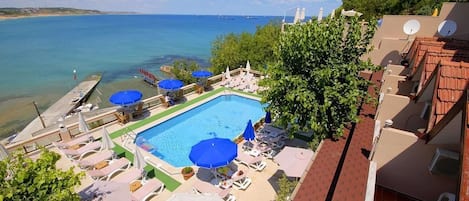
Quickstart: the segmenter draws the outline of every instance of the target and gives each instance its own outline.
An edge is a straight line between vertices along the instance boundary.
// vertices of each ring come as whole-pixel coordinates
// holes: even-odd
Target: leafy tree
[[[71,169],[65,171],[56,168],[55,164],[60,159],[60,155],[43,148],[39,158],[34,161],[30,158],[20,153],[13,154],[13,156],[7,159],[0,161],[0,178],[4,178],[0,182],[0,200],[79,200],[80,198],[78,194],[74,191],[74,187],[80,184],[80,178],[83,177],[83,173],[75,174],[72,167]]]
[[[201,68],[200,67],[195,61],[183,60],[175,60],[173,64],[173,68],[171,69],[171,73],[178,79],[184,82],[184,84],[188,84],[196,82],[196,78],[192,77],[192,72],[197,70]]]
[[[376,66],[372,65],[370,61],[363,62],[360,58],[363,54],[369,51],[369,44],[376,28],[376,20],[363,27],[356,17],[347,19],[342,17],[333,20],[327,19],[320,23],[316,21],[300,25],[289,26],[281,36],[279,48],[275,52],[279,62],[270,67],[267,73],[267,78],[261,81],[261,85],[268,86],[267,90],[262,93],[262,101],[270,104],[265,108],[276,116],[280,124],[284,126],[290,125],[292,131],[303,130],[313,130],[315,139],[322,139],[326,137],[337,137],[343,135],[344,129],[347,124],[358,120],[357,113],[360,101],[364,98],[369,99],[366,89],[370,83],[359,76],[359,72],[365,70],[377,70]]]
[[[296,181],[292,181],[288,180],[288,179],[284,173],[280,179],[279,179],[278,183],[279,187],[279,191],[277,193],[276,201],[286,201],[291,195],[291,194],[298,182]]]
[[[432,15],[434,9],[436,8],[441,9],[442,3],[445,2],[468,2],[468,0],[416,0],[407,0],[403,1],[395,0],[342,0],[343,4],[338,10],[344,9],[349,10],[353,9],[363,13],[365,19],[378,18],[384,15]]]
[[[279,22],[271,22],[263,27],[257,27],[256,32],[253,34],[245,32],[238,34],[231,33],[227,35],[218,37],[212,44],[211,71],[216,74],[223,72],[227,66],[231,69],[237,68],[240,66],[244,66],[249,59],[252,69],[262,70],[266,64],[276,61],[273,55],[274,49],[277,45],[280,33],[280,29],[281,27]]]

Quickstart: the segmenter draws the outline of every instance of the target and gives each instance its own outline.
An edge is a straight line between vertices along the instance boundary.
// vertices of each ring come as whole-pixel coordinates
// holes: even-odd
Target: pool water
[[[262,118],[265,114],[263,107],[259,101],[235,95],[223,95],[216,98],[190,110],[146,130],[140,133],[137,138],[137,143],[150,144],[153,148],[151,153],[175,167],[189,166],[193,165],[189,158],[189,154],[192,146],[205,139],[216,137],[233,139],[243,132],[249,120],[255,122]]]

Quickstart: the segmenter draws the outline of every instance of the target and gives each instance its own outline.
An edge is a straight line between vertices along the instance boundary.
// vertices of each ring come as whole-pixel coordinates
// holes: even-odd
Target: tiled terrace
[[[193,94],[186,96],[187,102],[168,108],[164,108],[160,107],[153,109],[142,119],[138,119],[125,125],[121,125],[116,123],[111,125],[106,126],[106,128],[117,145],[124,147],[130,154],[135,145],[123,143],[124,137],[118,137],[126,130],[123,128],[129,128],[137,133],[174,116],[188,109],[195,107],[209,99],[216,97],[216,94],[225,93],[235,93],[244,96],[248,95],[252,97],[252,95],[240,92],[228,90],[216,86],[214,90],[201,95]],[[278,166],[273,160],[267,159],[263,159],[267,162],[267,167],[261,172],[250,169],[248,175],[252,180],[252,184],[245,190],[239,190],[233,189],[232,194],[239,200],[275,200],[276,194],[278,187],[277,182],[283,172],[278,170]],[[165,200],[170,198],[172,194],[177,192],[192,193],[192,186],[195,180],[195,176],[190,179],[185,181],[180,173],[180,168],[175,168],[166,163],[166,162],[155,157],[149,153],[142,150],[143,155],[150,158],[148,160],[149,164],[168,175],[181,184],[168,190],[168,188],[163,192],[150,200]],[[58,162],[58,166],[64,168],[68,168],[74,165],[70,160],[63,156],[61,160]],[[288,141],[286,144],[292,146],[307,147],[306,142],[296,139]],[[82,185],[76,189],[79,191],[90,185],[94,181],[87,175],[82,181]],[[101,129],[96,129],[91,131],[94,138],[100,138],[102,135]],[[50,149],[62,153],[54,147]],[[78,168],[75,168],[75,171],[82,171]]]

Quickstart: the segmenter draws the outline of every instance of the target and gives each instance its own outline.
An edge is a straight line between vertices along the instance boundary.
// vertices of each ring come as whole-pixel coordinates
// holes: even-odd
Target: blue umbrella
[[[266,112],[265,118],[264,121],[266,123],[271,123],[271,113],[270,112]]]
[[[200,70],[201,71],[196,71],[192,72],[192,76],[196,78],[206,78],[211,76],[212,74],[212,73],[208,71]]]
[[[123,106],[127,106],[132,105],[140,101],[142,97],[143,96],[141,92],[137,90],[122,90],[124,91],[119,91],[113,94],[109,99],[109,101],[113,104]]]
[[[245,140],[250,141],[254,140],[255,139],[255,135],[254,128],[253,128],[251,120],[249,120],[247,125],[244,131],[243,136]]]
[[[162,89],[170,91],[178,90],[179,89],[184,85],[182,81],[181,80],[173,79],[165,79],[167,80],[162,80],[158,82],[158,86]]]
[[[197,145],[192,146],[191,151],[189,155],[190,160],[196,165],[200,167],[207,168],[216,168],[225,166],[229,164],[233,160],[237,157],[237,144],[228,139],[222,138],[210,138],[212,139],[203,140],[196,144]]]

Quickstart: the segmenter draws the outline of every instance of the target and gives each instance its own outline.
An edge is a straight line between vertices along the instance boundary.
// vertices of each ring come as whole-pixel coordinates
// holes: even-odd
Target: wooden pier
[[[60,118],[66,116],[83,103],[91,93],[97,85],[101,79],[101,75],[93,75],[83,81],[65,95],[41,114],[41,116],[46,127],[50,125],[56,124]],[[36,117],[33,121],[28,124],[22,131],[18,133],[17,137],[12,140],[12,142],[17,142],[31,138],[33,135],[33,133],[44,128],[40,118]]]

